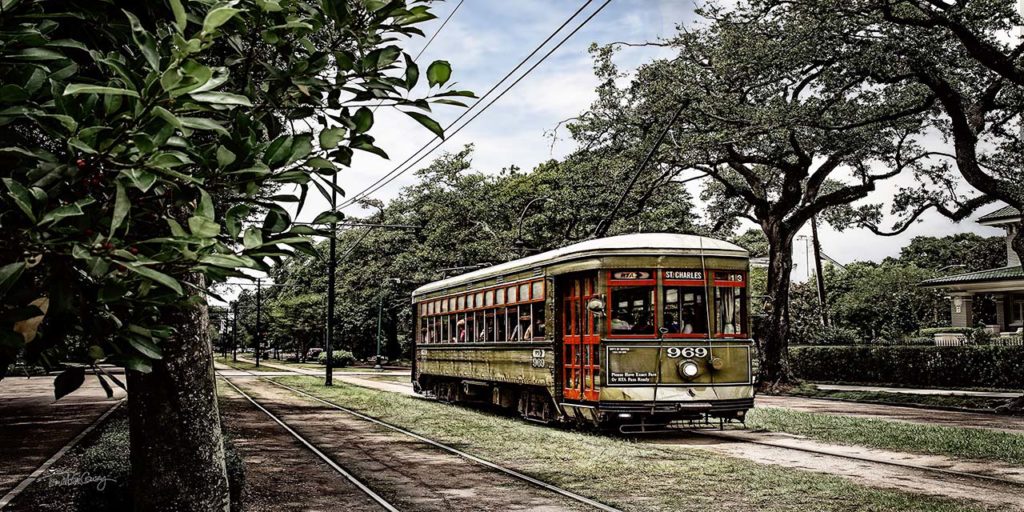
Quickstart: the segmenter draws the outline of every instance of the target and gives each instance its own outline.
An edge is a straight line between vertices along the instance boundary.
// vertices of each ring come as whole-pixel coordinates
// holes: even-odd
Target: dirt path
[[[107,399],[103,390],[94,376],[87,375],[84,383],[80,389],[58,401],[54,401],[53,388],[54,377],[49,376],[28,378],[13,376],[0,380],[0,458],[0,498],[6,494],[115,404],[117,399],[125,397],[124,391],[115,387],[115,399]]]
[[[233,378],[233,382],[337,462],[401,510],[449,512],[474,510],[485,511],[524,510],[547,512],[570,510],[589,510],[583,506],[551,492],[543,490],[416,440],[298,396],[286,390],[255,379]]]
[[[838,446],[816,442],[790,435],[773,433],[729,432],[730,436],[767,442],[780,445],[825,451],[831,455],[824,455],[778,447],[747,443],[740,440],[729,440],[693,434],[664,436],[645,440],[657,444],[686,445],[756,462],[839,476],[862,485],[936,496],[973,500],[1005,510],[1024,510],[1024,468],[997,463],[958,461],[939,456],[918,455],[857,447]],[[899,467],[885,464],[850,459],[842,455],[947,469],[957,471],[983,474],[1020,482],[1020,486]]]
[[[245,462],[246,472],[243,500],[246,510],[252,512],[280,512],[321,510],[379,511],[383,508],[317,457],[286,431],[239,394],[226,385],[220,388],[220,405],[227,431]]]
[[[956,427],[981,428],[1011,433],[1024,434],[1024,417],[1005,416],[992,414],[974,413],[884,405],[784,396],[757,395],[755,407],[778,407],[808,412],[879,419],[915,423]]]

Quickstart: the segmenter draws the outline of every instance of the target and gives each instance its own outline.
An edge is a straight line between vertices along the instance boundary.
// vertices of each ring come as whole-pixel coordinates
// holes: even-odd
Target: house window
[[[1012,308],[1011,321],[1010,326],[1017,327],[1024,326],[1024,300],[1016,300],[1013,304]]]

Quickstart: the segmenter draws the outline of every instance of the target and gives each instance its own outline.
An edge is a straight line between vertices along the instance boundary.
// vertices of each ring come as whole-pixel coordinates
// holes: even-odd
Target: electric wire
[[[428,149],[437,140],[436,136],[430,140],[400,164],[370,185],[343,202],[338,208],[342,209],[352,205],[375,192],[406,172],[443,144],[448,139],[455,135],[503,96],[559,48],[611,2],[611,0],[606,0],[601,6],[548,52],[543,57],[489,103],[481,108],[468,120],[433,147]],[[519,63],[484,94],[477,102],[444,128],[445,132],[452,128],[475,109],[507,80],[513,75],[542,49],[595,0],[588,0],[585,4],[578,9]],[[417,157],[424,150],[428,151],[421,156]]]

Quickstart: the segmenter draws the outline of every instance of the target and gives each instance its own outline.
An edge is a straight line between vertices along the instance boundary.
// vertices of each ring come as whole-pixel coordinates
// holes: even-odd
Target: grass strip
[[[325,388],[315,377],[275,377],[279,381],[319,397],[413,431],[570,490],[625,510],[684,511],[728,510],[733,511],[826,511],[985,510],[975,503],[865,487],[839,477],[755,463],[691,447],[641,442],[611,436],[547,427],[458,406],[421,400],[397,394],[343,384]]]
[[[747,427],[805,436],[819,441],[916,453],[947,456],[955,458],[991,460],[1015,464],[1024,464],[1024,435],[1001,432],[978,428],[965,428],[918,424],[878,419],[862,418],[806,412],[780,408],[759,407],[751,410],[747,417]]]
[[[878,391],[858,391],[826,390],[820,389],[813,385],[803,385],[786,394],[788,395],[812,398],[822,398],[839,399],[873,403],[899,405],[913,405],[925,407],[936,407],[965,409],[977,411],[991,411],[1009,400],[1005,398],[996,398],[961,395],[931,395]]]

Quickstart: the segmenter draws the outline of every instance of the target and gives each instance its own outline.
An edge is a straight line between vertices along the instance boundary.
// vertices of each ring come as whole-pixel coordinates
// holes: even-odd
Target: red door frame
[[[561,322],[562,326],[563,397],[570,400],[597,401],[599,396],[596,384],[599,368],[598,360],[600,340],[594,315],[585,307],[589,301],[597,296],[597,273],[591,273],[569,278],[559,292],[562,308]]]

